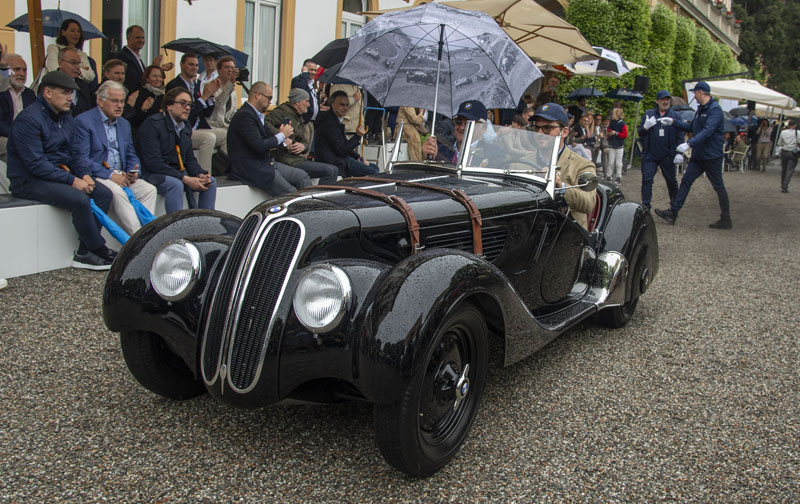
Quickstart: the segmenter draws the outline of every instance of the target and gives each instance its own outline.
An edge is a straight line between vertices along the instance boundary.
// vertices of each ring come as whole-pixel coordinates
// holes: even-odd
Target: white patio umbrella
[[[787,109],[791,109],[798,105],[793,98],[766,87],[754,80],[737,78],[737,79],[722,81],[708,81],[711,95],[719,98],[723,98],[754,101],[762,104]],[[690,88],[694,87],[694,83],[688,87]]]

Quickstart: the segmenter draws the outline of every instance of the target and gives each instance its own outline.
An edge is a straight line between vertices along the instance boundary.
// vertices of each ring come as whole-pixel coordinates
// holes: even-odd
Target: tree
[[[682,85],[682,80],[687,80],[692,78],[692,59],[695,46],[696,34],[694,23],[688,17],[678,16],[677,19],[675,44],[674,49],[672,69],[672,83],[670,87],[672,93],[682,94],[683,90]]]
[[[711,75],[711,66],[715,53],[715,46],[708,32],[701,26],[696,26],[696,41],[693,53],[692,62],[692,78],[699,78]]]
[[[649,39],[649,50],[645,62],[650,80],[650,85],[643,104],[647,109],[655,104],[655,97],[659,89],[670,89],[672,85],[672,73],[676,36],[676,14],[660,3],[654,10],[651,16],[651,29]]]

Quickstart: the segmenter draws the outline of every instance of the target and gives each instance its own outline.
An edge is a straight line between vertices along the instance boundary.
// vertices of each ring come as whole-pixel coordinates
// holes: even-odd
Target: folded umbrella
[[[128,187],[122,187],[123,191],[127,194],[129,200],[134,209],[138,219],[139,219],[141,225],[143,226],[154,220],[156,218],[135,196],[132,190]]]
[[[107,38],[101,31],[88,20],[79,15],[72,12],[59,9],[44,9],[42,12],[42,22],[43,32],[44,36],[57,37],[64,20],[73,19],[79,23],[86,39],[103,38]],[[29,32],[29,26],[28,15],[27,13],[5,25],[19,32]]]
[[[90,205],[93,213],[102,226],[106,227],[110,234],[122,244],[124,244],[129,240],[130,236],[115,222],[104,212],[98,207],[93,199],[90,199]]]

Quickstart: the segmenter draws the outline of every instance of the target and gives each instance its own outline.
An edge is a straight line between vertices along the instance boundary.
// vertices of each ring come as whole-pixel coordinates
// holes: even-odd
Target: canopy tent
[[[800,117],[800,107],[795,107],[792,109],[786,109],[778,107],[767,106],[760,103],[756,105],[756,115],[760,117],[779,117],[781,114],[785,117],[795,118]]]
[[[764,105],[778,107],[786,109],[793,109],[797,104],[795,100],[790,97],[766,87],[754,80],[737,78],[737,79],[722,81],[708,81],[711,95],[719,98],[723,98],[754,101]],[[693,82],[689,88],[695,87]]]

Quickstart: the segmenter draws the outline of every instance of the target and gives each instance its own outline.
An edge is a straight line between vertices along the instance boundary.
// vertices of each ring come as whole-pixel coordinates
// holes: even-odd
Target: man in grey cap
[[[71,213],[73,225],[79,236],[79,246],[73,257],[72,266],[77,268],[108,271],[116,254],[108,249],[100,232],[100,225],[93,215],[90,203],[91,198],[99,208],[107,213],[112,199],[111,191],[95,181],[79,160],[79,153],[72,140],[76,124],[70,112],[74,90],[78,89],[73,78],[59,70],[45,74],[40,84],[41,93],[34,103],[24,109],[17,117],[11,130],[8,143],[8,175],[11,185],[11,192],[15,197],[34,200],[66,209]]]
[[[683,142],[684,132],[672,124],[681,118],[672,109],[670,105],[671,99],[670,92],[661,89],[656,96],[657,107],[644,112],[638,131],[643,146],[642,167],[642,203],[649,211],[651,207],[652,187],[656,173],[660,170],[666,182],[670,201],[674,200],[678,190],[678,185],[676,177],[676,164],[683,163],[683,154],[676,154],[676,147]]]
[[[277,130],[270,124],[265,122],[265,116],[273,96],[272,87],[263,82],[255,82],[250,89],[247,102],[236,113],[232,119],[227,133],[229,172],[229,176],[246,184],[266,190],[273,196],[290,193],[312,184],[308,175],[304,171],[274,160],[271,154],[277,148],[291,148],[293,142],[290,137],[295,131],[290,123],[281,123]]]
[[[724,116],[721,107],[710,95],[710,86],[704,81],[699,81],[692,90],[699,105],[692,122],[675,120],[674,125],[681,130],[693,132],[693,137],[687,142],[681,143],[676,149],[676,153],[682,154],[692,147],[691,160],[684,174],[678,191],[669,208],[665,210],[656,209],[655,213],[670,224],[674,224],[681,208],[685,202],[693,182],[704,173],[717,194],[721,213],[719,220],[708,226],[714,229],[731,229],[732,225],[728,195],[722,178]]]
[[[312,161],[308,159],[312,137],[307,133],[314,130],[303,123],[303,116],[308,110],[310,106],[310,97],[308,92],[300,88],[292,88],[289,93],[288,100],[278,106],[267,114],[265,118],[266,122],[277,128],[288,122],[293,128],[293,132],[289,137],[291,144],[285,147],[279,148],[274,151],[274,157],[279,162],[305,171],[310,177],[319,179],[319,184],[326,185],[336,183],[338,176],[338,168],[331,164]]]

